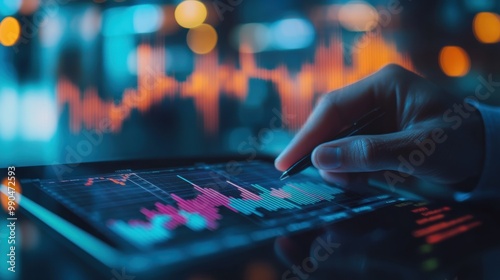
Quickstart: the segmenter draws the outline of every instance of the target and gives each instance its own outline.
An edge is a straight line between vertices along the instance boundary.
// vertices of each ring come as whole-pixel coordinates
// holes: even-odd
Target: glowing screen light
[[[198,1],[191,0],[187,0],[180,3],[175,10],[175,19],[179,25],[185,28],[193,28],[201,25],[205,20],[207,16],[207,10],[204,4]]]
[[[468,55],[464,49],[460,47],[456,46],[446,46],[441,49],[439,56],[439,63],[442,70],[445,74],[451,77],[459,77],[463,76],[469,72],[470,66],[470,60]]]
[[[478,41],[489,44],[492,43],[496,43],[500,41],[500,17],[498,14],[487,12],[482,12],[477,14],[474,18],[473,23],[473,28],[474,34]]]

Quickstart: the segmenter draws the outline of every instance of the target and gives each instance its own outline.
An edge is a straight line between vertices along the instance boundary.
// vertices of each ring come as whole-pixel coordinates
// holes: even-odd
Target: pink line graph
[[[271,195],[275,196],[276,197],[285,199],[286,198],[291,198],[291,194],[287,192],[282,189],[277,189],[271,188]]]
[[[251,192],[229,181],[225,181],[228,183],[232,185],[238,189],[241,193],[241,197],[244,199],[251,200],[261,200],[262,198],[258,195]]]

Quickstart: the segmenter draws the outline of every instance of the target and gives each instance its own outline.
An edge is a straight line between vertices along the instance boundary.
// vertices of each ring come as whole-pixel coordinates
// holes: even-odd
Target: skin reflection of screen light
[[[477,14],[474,18],[473,23],[473,28],[474,34],[478,41],[482,43],[490,44],[492,43],[496,43],[500,41],[500,17],[498,14],[487,12],[482,12]]]
[[[441,49],[439,56],[439,63],[442,70],[447,76],[454,77],[460,77],[465,75],[469,72],[470,66],[470,60],[468,55],[464,49],[460,47],[456,46],[446,46]]]

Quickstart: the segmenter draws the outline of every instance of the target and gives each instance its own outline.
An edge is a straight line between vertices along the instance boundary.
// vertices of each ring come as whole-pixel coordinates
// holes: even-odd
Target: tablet
[[[22,208],[63,236],[96,260],[109,267],[126,267],[129,272],[139,273],[157,268],[190,262],[212,255],[225,253],[284,235],[312,229],[360,215],[405,200],[403,198],[373,190],[368,193],[362,193],[327,184],[319,177],[306,174],[300,174],[283,181],[278,180],[281,174],[274,167],[271,160],[263,158],[252,160],[225,160],[205,162],[199,161],[180,167],[122,168],[113,172],[95,172],[96,168],[79,168],[89,171],[62,177],[43,176],[27,178],[23,175],[22,184],[25,191],[20,201]]]

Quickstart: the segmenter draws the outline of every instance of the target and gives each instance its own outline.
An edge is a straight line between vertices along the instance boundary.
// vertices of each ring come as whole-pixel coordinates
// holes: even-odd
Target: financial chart
[[[280,174],[269,162],[257,161],[235,162],[231,164],[201,164],[186,168],[139,171],[130,171],[61,180],[43,180],[40,186],[44,191],[108,236],[120,238],[138,248],[148,248],[152,246],[177,244],[198,239],[222,240],[229,237],[228,246],[235,242],[247,243],[317,226],[322,223],[345,219],[383,206],[396,199],[384,194],[367,196],[326,184],[322,180],[303,175],[298,175],[284,181],[278,179]],[[241,240],[230,239],[239,235]]]

